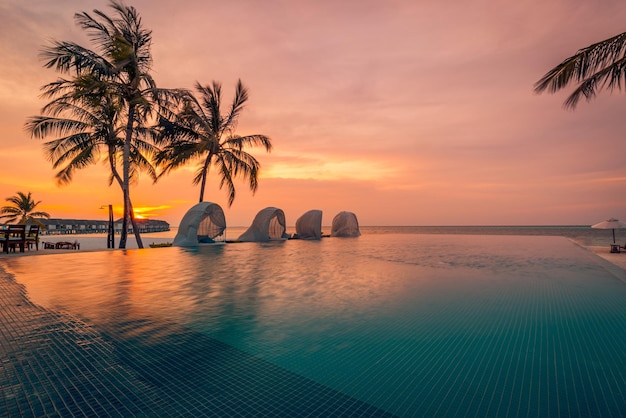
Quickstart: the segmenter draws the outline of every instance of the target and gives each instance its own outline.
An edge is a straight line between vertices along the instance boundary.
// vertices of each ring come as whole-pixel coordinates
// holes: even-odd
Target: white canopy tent
[[[322,211],[314,209],[308,211],[298,218],[296,222],[296,233],[299,239],[309,239],[313,240],[317,239],[321,239],[322,215]]]
[[[215,243],[221,237],[223,240],[223,235],[226,228],[226,223],[224,213],[222,209],[218,204],[210,202],[201,202],[190,208],[181,221],[176,235],[173,242],[173,246],[195,246],[208,243]]]
[[[331,237],[357,237],[361,235],[359,228],[357,217],[354,213],[346,211],[340,212],[333,218],[331,232]]]
[[[286,233],[285,213],[282,210],[274,207],[268,207],[258,212],[254,219],[252,224],[238,239],[239,241],[248,242],[261,242],[280,239],[285,239],[289,237]]]

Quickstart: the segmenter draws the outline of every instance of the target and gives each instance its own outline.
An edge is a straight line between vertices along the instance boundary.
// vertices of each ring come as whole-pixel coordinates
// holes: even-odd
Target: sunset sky
[[[238,125],[238,134],[265,134],[272,139],[274,151],[251,150],[261,162],[260,186],[254,196],[243,182],[238,182],[235,203],[228,209],[226,193],[212,180],[204,199],[222,205],[229,226],[247,226],[259,210],[271,205],[283,209],[290,226],[308,209],[322,209],[326,226],[339,210],[355,211],[362,225],[590,225],[612,216],[626,220],[626,93],[604,91],[592,102],[581,102],[575,110],[564,110],[563,103],[572,88],[557,94],[534,94],[533,86],[546,72],[579,49],[626,30],[626,9],[623,0],[571,0],[502,2],[493,0],[434,1],[410,0],[291,0],[243,1],[181,0],[175,1],[127,0],[141,15],[145,26],[153,30],[154,79],[163,88],[192,88],[195,82],[221,81],[228,105],[239,77],[250,90],[250,99]],[[1,0],[0,9],[0,206],[6,198],[29,190],[53,218],[107,219],[103,205],[111,204],[121,210],[122,198],[118,185],[109,186],[106,165],[100,164],[81,170],[69,186],[56,186],[52,165],[44,156],[41,140],[31,138],[23,129],[27,117],[38,115],[45,102],[39,98],[40,87],[58,78],[56,72],[43,68],[38,52],[51,40],[72,41],[92,47],[74,21],[74,13],[98,9],[112,15],[106,0]],[[150,216],[177,225],[187,209],[198,201],[199,188],[192,185],[193,166],[175,172],[155,184],[144,174],[130,190],[134,205]]]

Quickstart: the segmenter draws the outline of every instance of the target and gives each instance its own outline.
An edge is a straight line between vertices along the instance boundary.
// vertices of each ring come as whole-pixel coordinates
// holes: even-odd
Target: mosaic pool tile
[[[440,239],[447,251],[424,254],[425,243],[399,236],[375,238],[377,243],[385,242],[386,253],[360,239],[360,246],[341,247],[342,241],[326,241],[299,251],[308,243],[269,247],[233,246],[219,255],[178,253],[168,263],[190,267],[178,277],[154,268],[163,252],[82,254],[71,262],[89,267],[103,265],[127,266],[112,277],[102,275],[103,269],[94,268],[96,278],[56,277],[50,286],[49,269],[57,258],[60,265],[69,258],[48,257],[39,281],[23,278],[29,289],[43,297],[42,305],[58,307],[49,311],[28,303],[17,284],[0,277],[0,402],[11,416],[55,415],[174,416],[350,416],[509,417],[560,416],[626,416],[626,288],[618,275],[593,259],[593,255],[560,239],[525,239],[522,246],[517,238],[470,238]],[[312,269],[298,270],[294,258],[324,259]],[[280,269],[255,270],[269,255]]]
[[[0,280],[0,353],[2,360],[0,364],[0,411],[4,410],[6,416],[27,417],[58,416],[281,416],[355,416],[389,417],[393,415],[217,341],[190,330],[185,330],[173,324],[154,324],[147,321],[124,324],[105,330],[100,334],[86,324],[66,316],[43,310],[24,299],[20,288],[10,281]]]

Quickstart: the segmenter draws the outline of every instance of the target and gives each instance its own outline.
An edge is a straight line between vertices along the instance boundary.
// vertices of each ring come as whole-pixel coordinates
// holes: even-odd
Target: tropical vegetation
[[[235,133],[238,120],[248,98],[248,91],[239,80],[232,105],[225,114],[221,114],[222,96],[220,83],[204,86],[196,82],[197,98],[187,89],[158,89],[151,73],[152,58],[151,49],[152,32],[144,27],[135,8],[127,6],[120,0],[113,0],[109,3],[114,13],[110,16],[99,10],[74,14],[77,25],[86,32],[92,45],[91,49],[72,42],[54,41],[41,52],[45,67],[53,69],[61,75],[58,79],[42,87],[42,98],[49,101],[41,110],[41,115],[29,118],[24,126],[34,138],[45,139],[44,151],[56,172],[57,182],[62,185],[72,181],[77,171],[104,160],[110,169],[109,185],[117,183],[122,190],[124,209],[119,247],[125,249],[129,224],[132,224],[138,247],[144,247],[134,217],[130,188],[131,182],[136,182],[140,173],[146,173],[154,181],[189,162],[200,162],[194,182],[200,185],[200,202],[204,199],[206,183],[210,167],[216,167],[220,177],[220,188],[227,186],[229,207],[233,203],[235,196],[234,178],[244,178],[254,193],[258,185],[259,162],[247,150],[257,145],[269,152],[272,146],[270,138],[259,134],[241,136]]]
[[[53,100],[42,108],[43,115],[29,118],[25,126],[32,136],[42,139],[51,135],[57,138],[44,143],[45,156],[52,162],[53,168],[58,169],[56,177],[58,184],[67,184],[71,182],[75,171],[96,163],[102,159],[107,161],[111,173],[109,184],[116,182],[123,191],[124,182],[119,167],[123,166],[122,155],[125,127],[118,123],[119,113],[112,97],[104,92],[93,91],[77,94],[82,87],[74,80],[66,80],[62,90],[60,82],[52,83],[43,87],[42,96]],[[138,171],[145,171],[152,179],[156,181],[156,171],[150,160],[150,156],[158,149],[141,136],[135,136],[130,145],[130,179],[136,179]],[[138,230],[132,218],[133,229]],[[132,204],[129,198],[129,202],[132,211]]]
[[[43,229],[44,225],[36,218],[50,218],[50,215],[46,212],[34,210],[42,202],[40,201],[35,202],[32,198],[31,192],[26,193],[19,192],[14,196],[12,196],[5,199],[6,201],[11,203],[11,205],[0,207],[0,218],[5,218],[8,223],[16,223],[21,224],[34,223],[40,225]]]
[[[61,183],[71,182],[74,171],[98,161],[101,148],[105,148],[111,175],[110,182],[117,181],[123,192],[124,211],[119,248],[126,248],[128,224],[132,223],[138,246],[143,247],[138,229],[135,224],[130,193],[130,180],[135,179],[138,171],[147,171],[152,178],[156,180],[156,172],[150,161],[155,149],[149,141],[153,132],[149,125],[155,118],[159,105],[175,99],[179,93],[172,90],[158,89],[150,73],[152,61],[151,52],[151,31],[144,28],[136,9],[114,0],[110,4],[116,15],[110,17],[98,10],[94,10],[94,16],[85,12],[74,15],[77,25],[87,32],[94,46],[93,51],[73,42],[55,42],[41,52],[47,67],[69,76],[43,86],[43,97],[52,100],[42,110],[43,116],[33,117],[25,124],[33,136],[41,138],[54,134],[59,137],[45,144],[46,153],[55,168],[60,168],[56,179]],[[120,164],[122,168],[121,176],[118,168]]]
[[[566,108],[575,108],[580,99],[584,96],[588,101],[595,97],[600,90],[605,89],[610,91],[623,89],[626,81],[626,32],[625,32],[581,49],[574,55],[566,59],[543,76],[535,85],[535,91],[539,93],[545,91],[553,93],[562,89],[571,84],[578,84],[566,100],[564,104]]]
[[[162,175],[190,162],[199,162],[193,184],[200,184],[199,203],[204,199],[207,178],[211,165],[217,169],[220,180],[219,188],[226,186],[228,193],[228,206],[232,205],[236,193],[234,179],[240,177],[247,181],[251,191],[255,192],[258,185],[259,161],[246,150],[251,147],[262,147],[268,152],[272,150],[271,138],[261,134],[241,136],[235,133],[239,118],[249,97],[247,88],[238,80],[233,101],[226,113],[222,115],[222,88],[219,82],[213,81],[211,85],[202,86],[198,81],[195,86],[199,98],[190,93],[185,95],[180,110],[173,120],[161,119],[163,150],[156,157],[157,163],[163,167]]]

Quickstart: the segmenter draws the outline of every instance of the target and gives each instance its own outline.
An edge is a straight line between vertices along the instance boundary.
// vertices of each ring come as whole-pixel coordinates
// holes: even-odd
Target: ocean
[[[289,406],[289,415],[316,416],[382,415],[409,416],[626,416],[626,394],[623,389],[626,376],[626,285],[602,259],[583,247],[589,245],[609,245],[612,233],[583,226],[519,227],[363,227],[359,238],[324,238],[318,241],[292,240],[261,243],[232,243],[192,248],[148,248],[141,250],[58,253],[54,256],[9,257],[0,261],[24,288],[33,303],[85,323],[104,336],[114,349],[118,364],[133,371],[141,382],[177,394],[171,412],[181,412],[191,405],[203,411],[203,400],[221,393],[220,403],[210,403],[214,415],[240,415],[228,405],[242,405],[248,416],[287,410],[288,399],[316,400],[314,410],[305,402]],[[260,395],[271,382],[281,381],[285,373],[300,382],[292,387],[280,387],[272,396]],[[221,371],[216,383],[217,344],[238,364]],[[191,370],[184,358],[198,352]],[[174,235],[154,237],[166,241]],[[154,240],[146,233],[144,244]]]

